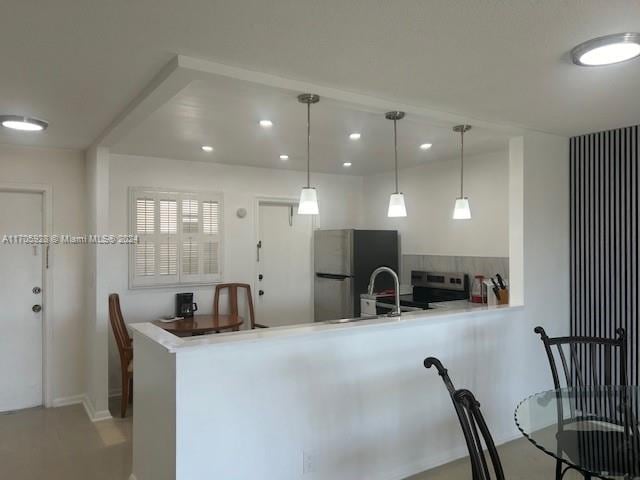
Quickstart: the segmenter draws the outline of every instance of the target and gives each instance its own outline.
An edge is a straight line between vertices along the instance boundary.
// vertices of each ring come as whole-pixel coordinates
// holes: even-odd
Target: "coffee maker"
[[[176,296],[176,316],[179,317],[185,317],[183,318],[193,317],[194,312],[198,310],[197,303],[193,303],[193,293],[177,293]]]

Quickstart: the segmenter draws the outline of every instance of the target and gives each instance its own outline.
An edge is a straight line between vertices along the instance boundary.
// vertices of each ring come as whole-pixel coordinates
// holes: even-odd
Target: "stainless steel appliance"
[[[396,230],[363,230],[348,229],[344,230],[317,230],[314,234],[314,303],[315,321],[321,321],[360,317],[360,294],[366,293],[370,277],[376,268],[386,266],[397,272],[399,259],[398,234]],[[375,282],[379,289],[390,289],[394,288],[392,276],[384,274]]]
[[[464,300],[469,298],[469,280],[468,275],[463,273],[415,271],[411,271],[411,281],[413,288],[413,299],[417,302],[440,302],[458,300]]]

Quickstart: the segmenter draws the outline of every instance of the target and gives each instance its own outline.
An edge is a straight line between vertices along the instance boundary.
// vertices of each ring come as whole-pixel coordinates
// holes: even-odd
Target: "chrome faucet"
[[[400,299],[400,288],[398,275],[390,267],[382,266],[373,271],[371,275],[370,280],[368,287],[368,294],[369,296],[373,295],[374,286],[375,280],[378,275],[383,272],[387,272],[393,277],[395,285],[395,310],[388,315],[391,316],[401,316]]]

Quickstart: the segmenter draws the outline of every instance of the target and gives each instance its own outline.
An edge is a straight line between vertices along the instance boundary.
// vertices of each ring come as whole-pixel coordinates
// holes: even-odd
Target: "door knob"
[[[42,309],[41,305],[37,304],[36,304],[32,306],[32,311],[36,313],[40,312]]]
[[[263,296],[264,295],[264,291],[263,290],[259,290],[259,296]]]

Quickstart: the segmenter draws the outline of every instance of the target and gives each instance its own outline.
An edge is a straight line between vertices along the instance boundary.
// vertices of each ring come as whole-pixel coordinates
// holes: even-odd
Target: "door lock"
[[[39,313],[42,309],[41,305],[37,304],[36,304],[32,306],[32,311],[36,313]]]
[[[37,294],[36,295],[41,293],[41,288],[36,286],[35,288],[34,286],[32,290],[33,294]]]
[[[263,290],[259,290],[259,296],[263,296],[265,292]]]
[[[263,274],[259,274],[258,279],[258,280],[262,281],[260,280],[263,280],[264,277]]]

